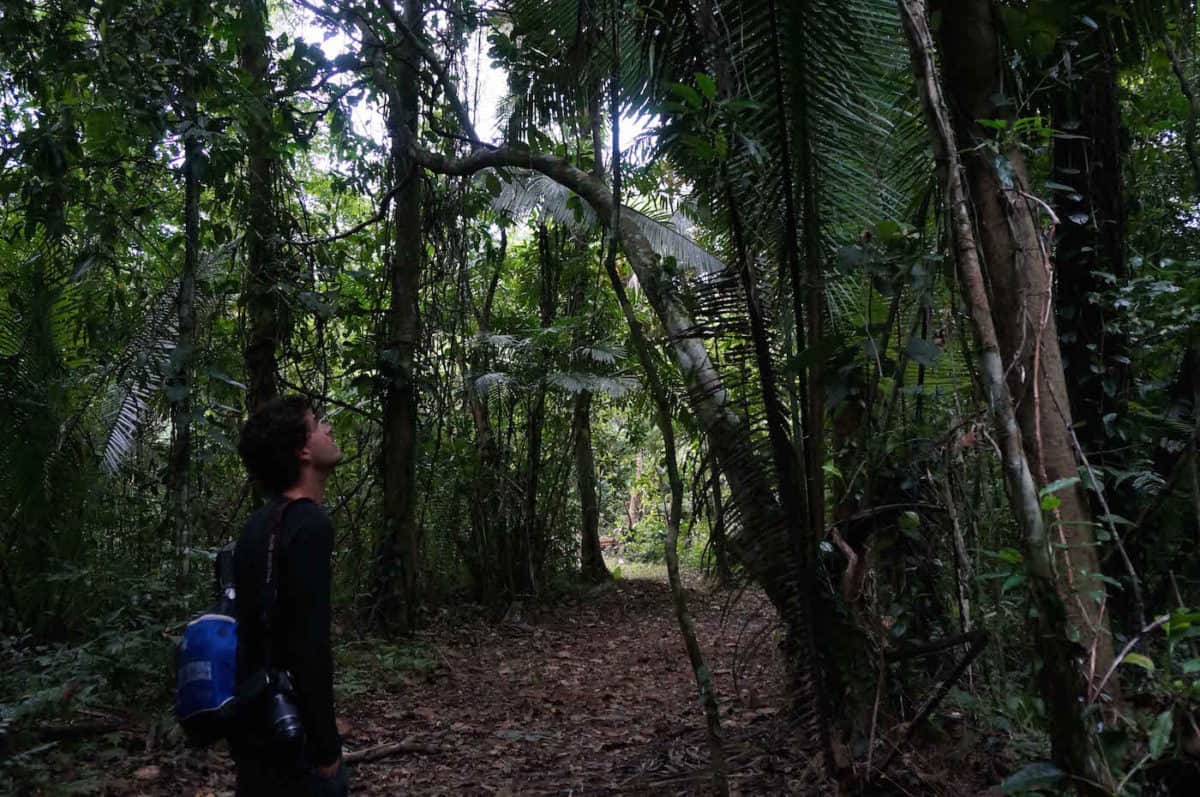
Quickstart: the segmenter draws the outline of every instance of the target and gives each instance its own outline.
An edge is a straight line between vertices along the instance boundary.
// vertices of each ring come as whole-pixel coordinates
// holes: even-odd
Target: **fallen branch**
[[[362,763],[376,760],[401,753],[410,753],[432,755],[436,755],[444,752],[439,748],[405,742],[387,743],[360,750],[343,753],[343,763],[349,765]]]
[[[35,734],[40,741],[61,741],[84,738],[119,731],[128,728],[127,722],[117,720],[110,720],[64,725],[48,725],[38,728]]]

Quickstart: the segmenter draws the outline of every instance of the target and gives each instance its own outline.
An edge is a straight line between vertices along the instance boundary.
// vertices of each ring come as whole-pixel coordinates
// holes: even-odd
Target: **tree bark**
[[[962,161],[979,222],[978,237],[990,292],[990,303],[1005,373],[1025,451],[1038,487],[1079,476],[1072,436],[1073,422],[1053,309],[1053,265],[1038,217],[1042,207],[1032,195],[1023,154],[1015,144],[1003,144],[999,156],[987,145],[993,137],[975,120],[996,118],[1004,113],[994,102],[1004,91],[1003,65],[993,5],[987,0],[943,4],[941,33],[946,80],[957,136],[965,145]],[[1111,664],[1114,655],[1090,509],[1081,484],[1077,482],[1055,492],[1062,503],[1055,512],[1052,534],[1057,550],[1058,585],[1072,628],[1089,654],[1081,667],[1094,685]],[[1107,693],[1116,700],[1118,693],[1114,684]]]
[[[605,582],[611,577],[604,562],[599,539],[599,503],[597,493],[590,416],[593,395],[585,391],[575,398],[573,425],[575,442],[574,446],[577,484],[581,507],[581,576],[586,582]]]
[[[203,147],[199,126],[199,116],[192,69],[199,60],[201,45],[198,31],[202,10],[201,3],[193,1],[188,12],[193,26],[189,36],[193,59],[185,66],[181,83],[181,116],[183,120],[184,232],[185,240],[184,259],[176,302],[178,331],[177,345],[171,359],[171,375],[166,381],[171,410],[172,431],[168,474],[170,511],[173,519],[181,574],[186,577],[190,570],[191,524],[190,512],[191,458],[191,371],[195,345],[195,284],[200,242],[200,189],[199,170]]]
[[[575,399],[572,429],[576,469],[576,478],[581,510],[581,576],[585,581],[604,582],[611,578],[604,561],[599,538],[599,505],[592,439],[591,421],[592,393],[584,390]],[[588,100],[589,123],[594,155],[592,173],[599,179],[603,179],[603,172],[600,99],[601,89],[599,79],[593,83]],[[586,305],[591,271],[589,267],[577,278],[572,302],[573,314],[578,315]],[[575,337],[575,346],[579,347],[589,342],[581,330]]]
[[[1095,298],[1112,284],[1101,275],[1107,273],[1122,284],[1128,277],[1124,248],[1125,218],[1116,58],[1110,32],[1104,26],[1090,35],[1081,58],[1083,74],[1055,95],[1053,127],[1068,134],[1054,139],[1052,180],[1073,189],[1055,192],[1055,209],[1060,220],[1055,241],[1059,298],[1055,308],[1061,334],[1064,371],[1081,444],[1094,463],[1105,464],[1108,445],[1104,417],[1121,411],[1129,379],[1125,340],[1108,332],[1109,313]]]
[[[390,97],[388,124],[391,147],[391,179],[404,187],[396,192],[392,213],[393,239],[388,266],[390,301],[386,322],[386,338],[380,352],[381,370],[387,379],[383,403],[383,454],[384,514],[376,560],[372,623],[378,627],[406,633],[414,629],[419,559],[416,508],[416,480],[415,465],[418,441],[418,399],[414,360],[419,341],[419,281],[423,257],[423,243],[421,237],[422,187],[410,149],[418,130],[420,86],[418,67],[421,56],[412,36],[403,35],[394,43],[397,54],[393,74],[394,96]],[[404,0],[404,27],[419,36],[423,25],[423,0]]]
[[[1085,782],[1097,780],[1099,770],[1091,756],[1089,734],[1081,713],[1087,693],[1079,662],[1082,651],[1068,636],[1067,615],[1060,595],[1038,493],[1027,457],[1023,430],[1019,425],[1003,367],[1002,346],[994,318],[998,310],[989,299],[976,236],[956,135],[933,61],[933,41],[927,24],[925,0],[901,0],[901,14],[912,57],[913,68],[931,133],[941,175],[963,299],[969,311],[981,348],[981,370],[991,414],[1001,445],[1003,467],[1012,506],[1024,536],[1032,595],[1037,609],[1036,642],[1042,656],[1041,689],[1048,713],[1052,755],[1056,763],[1067,772],[1086,779],[1082,788],[1091,791]],[[976,32],[994,36],[989,15],[991,10],[987,0],[969,0]],[[996,54],[991,47],[973,50],[983,63],[962,59],[954,68],[971,70],[970,75],[988,75],[994,65],[987,60]],[[988,216],[980,213],[980,225],[988,224]]]
[[[248,194],[244,235],[247,261],[246,288],[244,299],[249,328],[244,357],[248,388],[247,403],[250,412],[277,394],[276,376],[278,351],[286,329],[286,309],[276,289],[280,273],[278,238],[274,210],[275,153],[272,138],[272,109],[270,103],[269,54],[266,27],[267,10],[262,0],[242,0],[240,64],[248,79],[248,94],[243,113],[248,146],[247,168]]]

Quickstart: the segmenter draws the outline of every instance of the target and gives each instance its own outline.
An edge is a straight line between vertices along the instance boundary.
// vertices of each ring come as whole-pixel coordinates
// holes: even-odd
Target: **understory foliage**
[[[269,316],[276,388],[313,397],[346,454],[327,491],[336,530],[335,602],[346,638],[375,640],[380,556],[392,532],[384,503],[385,423],[397,385],[416,393],[416,437],[400,456],[415,469],[416,625],[447,604],[477,603],[498,620],[523,601],[552,600],[586,579],[588,545],[605,548],[607,567],[663,559],[672,499],[659,399],[666,405],[682,482],[682,560],[720,587],[761,586],[781,615],[781,647],[798,696],[792,708],[805,754],[828,756],[828,775],[874,783],[893,762],[884,737],[908,749],[923,742],[899,731],[915,720],[937,744],[963,722],[1012,791],[1067,788],[1075,775],[1051,762],[1027,550],[1006,484],[980,372],[979,340],[962,295],[943,189],[895,3],[884,0],[528,0],[377,3],[237,0],[16,0],[0,8],[0,423],[0,661],[0,784],[20,783],[39,725],[90,705],[148,705],[166,727],[171,643],[184,620],[211,600],[212,561],[258,501],[234,450],[255,377],[248,347]],[[1192,2],[1053,3],[995,2],[1006,89],[996,118],[975,119],[998,175],[1016,174],[1005,153],[1022,153],[1056,287],[1055,312],[1075,426],[1077,476],[1035,485],[1054,548],[1064,491],[1083,489],[1101,569],[1070,589],[1102,601],[1117,658],[1111,673],[1084,673],[1119,687],[1120,698],[1081,700],[1096,767],[1108,792],[1165,795],[1200,776],[1200,456],[1200,57]],[[395,51],[416,46],[415,135],[399,128]],[[396,268],[416,269],[415,342],[394,338]],[[417,201],[415,262],[395,264],[408,200]],[[433,158],[493,157],[496,168],[432,168]],[[422,658],[397,642],[342,658]],[[199,230],[188,234],[188,176],[199,182]],[[265,26],[264,72],[251,69],[256,26]],[[183,470],[177,457],[181,425],[191,433]],[[718,380],[698,383],[697,350]],[[919,648],[963,635],[929,657]]]

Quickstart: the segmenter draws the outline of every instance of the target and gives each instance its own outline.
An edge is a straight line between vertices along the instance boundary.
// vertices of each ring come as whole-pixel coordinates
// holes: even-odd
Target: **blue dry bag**
[[[236,708],[237,666],[237,623],[233,616],[232,545],[218,553],[216,565],[217,585],[220,592],[220,603],[216,611],[199,615],[187,625],[176,651],[176,691],[175,714],[189,741],[198,745],[208,745],[227,735],[228,725]]]
[[[189,739],[197,744],[208,744],[225,736],[225,725],[235,697],[236,684],[237,631],[235,618],[219,614],[205,614],[190,622],[186,628],[177,652],[176,716]]]

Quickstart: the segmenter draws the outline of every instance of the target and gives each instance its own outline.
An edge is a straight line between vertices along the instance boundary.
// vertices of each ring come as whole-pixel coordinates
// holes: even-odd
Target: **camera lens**
[[[273,740],[281,750],[298,752],[304,741],[304,731],[299,710],[292,698],[292,685],[286,673],[280,673],[271,697],[270,714]]]

